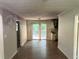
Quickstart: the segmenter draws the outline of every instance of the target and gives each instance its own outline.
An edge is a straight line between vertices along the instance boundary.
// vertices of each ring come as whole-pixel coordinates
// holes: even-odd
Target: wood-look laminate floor
[[[46,41],[44,40],[40,41],[36,40],[32,40],[32,41],[27,42],[24,47],[20,48],[18,52],[14,57],[13,59],[67,59],[63,53],[57,48],[57,42],[53,41]]]

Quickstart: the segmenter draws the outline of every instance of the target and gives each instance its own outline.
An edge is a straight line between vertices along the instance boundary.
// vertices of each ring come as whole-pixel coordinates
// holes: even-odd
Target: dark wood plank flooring
[[[65,55],[57,48],[57,42],[53,41],[47,41],[43,40],[39,41],[37,40],[34,40],[27,42],[23,47],[19,49],[18,53],[15,55],[13,59],[67,59]]]

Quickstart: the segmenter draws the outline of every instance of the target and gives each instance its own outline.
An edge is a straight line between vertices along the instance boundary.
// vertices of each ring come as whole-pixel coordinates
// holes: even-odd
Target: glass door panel
[[[47,34],[46,36],[47,32],[46,34],[47,26],[46,24],[45,24],[41,24],[41,39],[46,39]]]
[[[33,24],[32,27],[32,39],[39,39],[39,24]]]

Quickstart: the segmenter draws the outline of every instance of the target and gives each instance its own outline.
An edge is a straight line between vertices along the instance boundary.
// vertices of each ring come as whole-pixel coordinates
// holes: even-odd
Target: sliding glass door
[[[33,24],[32,27],[32,39],[39,39],[39,24]]]
[[[47,24],[43,23],[39,23],[41,24],[38,23],[37,24],[33,24],[32,27],[32,39],[42,39],[40,40],[46,39],[47,33]]]
[[[46,31],[47,27],[45,23],[44,25],[42,22],[41,27],[41,39],[46,39],[47,34],[46,36],[47,32],[46,34],[47,30]]]

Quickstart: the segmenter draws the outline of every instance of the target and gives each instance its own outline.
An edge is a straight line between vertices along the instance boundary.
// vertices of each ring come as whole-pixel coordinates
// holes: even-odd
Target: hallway
[[[15,55],[13,59],[67,59],[64,55],[57,47],[57,42],[53,41],[49,41],[41,40],[43,41],[34,40],[32,41],[30,41],[25,44],[21,49],[19,49],[18,53]]]

